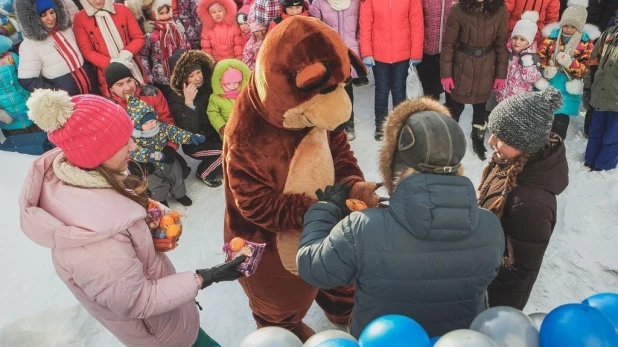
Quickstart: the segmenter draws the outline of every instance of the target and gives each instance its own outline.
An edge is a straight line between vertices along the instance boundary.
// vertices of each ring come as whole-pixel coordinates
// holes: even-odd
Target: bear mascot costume
[[[369,206],[377,206],[376,183],[366,182],[349,145],[345,131],[333,131],[349,119],[352,105],[344,88],[351,80],[351,68],[366,76],[366,70],[359,57],[349,50],[336,31],[314,18],[296,16],[284,20],[268,34],[258,55],[255,69],[246,88],[240,94],[225,130],[223,156],[226,208],[224,227],[224,237],[226,242],[237,236],[253,242],[267,243],[266,249],[256,273],[239,281],[249,299],[249,303],[258,327],[277,326],[290,330],[304,341],[314,334],[313,330],[301,321],[315,299],[333,324],[348,325],[353,305],[354,286],[324,290],[309,285],[297,275],[296,256],[303,227],[303,216],[310,206],[317,201],[315,191],[337,183],[351,186],[350,198],[362,200]]]

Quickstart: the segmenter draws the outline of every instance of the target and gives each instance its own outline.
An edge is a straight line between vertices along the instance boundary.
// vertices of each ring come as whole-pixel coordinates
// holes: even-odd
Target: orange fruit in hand
[[[165,229],[171,225],[176,223],[173,217],[169,215],[166,215],[162,217],[159,223],[159,228],[164,230]]]
[[[238,237],[236,237],[232,239],[229,244],[232,252],[237,252],[241,250],[245,245],[245,243],[243,239]]]
[[[183,216],[177,211],[172,211],[170,215],[174,220],[176,224],[177,223],[181,220],[179,219]]]
[[[166,237],[167,238],[169,239],[172,238],[179,236],[182,230],[182,228],[180,225],[176,224],[171,224],[173,225],[169,225],[165,231]]]
[[[347,207],[352,211],[361,211],[367,208],[367,206],[363,201],[356,199],[347,199],[346,202]]]

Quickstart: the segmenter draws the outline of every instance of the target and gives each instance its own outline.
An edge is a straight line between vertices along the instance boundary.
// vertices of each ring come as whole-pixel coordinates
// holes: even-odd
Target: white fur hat
[[[521,36],[525,38],[531,45],[538,31],[537,22],[539,18],[539,14],[534,11],[525,11],[522,15],[520,20],[516,24],[512,32],[511,38],[515,36]]]
[[[151,6],[151,10],[153,15],[156,20],[159,20],[159,14],[158,12],[161,7],[165,6],[169,6],[170,13],[172,10],[172,1],[170,0],[154,0]]]

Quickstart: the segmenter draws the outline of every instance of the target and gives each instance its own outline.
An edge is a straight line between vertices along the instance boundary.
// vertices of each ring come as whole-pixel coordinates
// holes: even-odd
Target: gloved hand
[[[156,151],[153,152],[149,154],[149,161],[153,161],[156,162],[164,160],[166,156],[164,153]]]
[[[133,53],[132,53],[129,51],[125,50],[121,50],[116,58],[116,59],[125,61],[126,62],[131,62],[133,58]]]
[[[8,125],[12,123],[14,119],[3,109],[0,109],[0,122],[1,122]]]
[[[181,34],[185,34],[186,31],[184,26],[180,20],[176,20],[175,23],[178,29],[178,30]]]
[[[154,30],[155,24],[155,22],[151,20],[144,20],[142,24],[145,35],[150,33]]]
[[[375,61],[372,55],[367,57],[363,58],[363,63],[369,68],[375,66]]]
[[[494,81],[493,86],[493,90],[496,92],[500,90],[504,87],[505,83],[505,79],[501,79],[497,78]]]
[[[565,68],[569,68],[573,62],[574,59],[571,56],[564,52],[559,52],[556,56],[556,62],[565,67]]]
[[[226,134],[225,133],[225,129],[226,127],[225,125],[223,126],[219,129],[219,133],[222,135]]]
[[[324,202],[330,202],[336,205],[341,211],[343,216],[348,216],[351,212],[347,206],[346,201],[349,195],[350,187],[346,185],[336,184],[332,186],[327,186],[323,192],[320,188],[316,191],[316,195],[319,201]]]
[[[163,159],[161,160],[166,164],[173,164],[175,161],[176,148],[175,150],[174,148],[169,146],[165,146],[162,152],[165,155]]]
[[[246,257],[244,255],[238,257],[227,263],[220,264],[211,268],[207,269],[199,269],[195,272],[203,279],[201,290],[209,286],[213,283],[224,281],[233,281],[245,275],[236,269],[240,265],[245,261]]]
[[[547,80],[552,79],[557,73],[557,68],[553,66],[548,66],[544,68],[543,75]]]
[[[192,134],[190,138],[191,142],[195,145],[197,145],[201,143],[205,142],[206,139],[205,136],[197,134]]]
[[[409,59],[411,60],[409,61],[411,66],[415,66],[419,65],[422,61],[422,60]]]
[[[521,62],[523,67],[530,67],[535,64],[534,63],[532,56],[533,55],[527,54],[521,57]]]
[[[441,81],[443,87],[446,93],[451,93],[452,90],[455,89],[454,82],[452,78],[442,78]]]

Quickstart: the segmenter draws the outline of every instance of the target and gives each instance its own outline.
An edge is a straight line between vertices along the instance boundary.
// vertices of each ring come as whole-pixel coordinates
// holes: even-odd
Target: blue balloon
[[[613,324],[616,330],[618,331],[618,294],[612,293],[600,293],[590,297],[583,301],[583,304],[585,304],[595,308],[605,315]]]
[[[438,341],[441,337],[442,336],[437,336],[430,339],[430,346],[432,346],[433,347]]]
[[[345,339],[339,338],[335,339],[331,339],[323,342],[318,345],[317,347],[360,347],[360,346],[357,342]]]
[[[399,315],[387,315],[376,319],[369,324],[363,331],[360,336],[359,340],[361,347],[382,347],[386,346],[391,347],[430,347],[431,343],[427,334],[421,326],[411,318]]]
[[[598,310],[585,304],[567,304],[559,307],[550,312],[542,323],[539,336],[541,347],[580,347],[584,346],[607,347],[613,347],[618,346],[618,335],[611,321]]]

